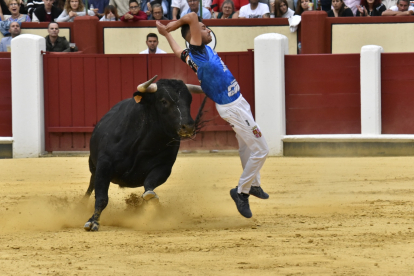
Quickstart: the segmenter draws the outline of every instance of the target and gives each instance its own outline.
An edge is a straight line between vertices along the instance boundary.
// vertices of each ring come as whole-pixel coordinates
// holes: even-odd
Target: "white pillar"
[[[260,35],[254,39],[254,60],[255,82],[255,118],[262,131],[270,150],[269,156],[283,156],[283,143],[282,139],[286,134],[285,92],[285,72],[284,59],[286,54],[288,54],[288,40],[286,36],[274,33]]]
[[[362,46],[361,52],[360,65],[361,100],[361,135],[381,135],[381,59],[381,54],[384,49],[380,46],[372,45]]]
[[[44,116],[43,74],[43,58],[41,51],[46,51],[45,38],[40,36],[28,34],[23,34],[12,39],[11,46],[12,84],[12,115],[13,149],[13,158],[37,157],[45,151]]]

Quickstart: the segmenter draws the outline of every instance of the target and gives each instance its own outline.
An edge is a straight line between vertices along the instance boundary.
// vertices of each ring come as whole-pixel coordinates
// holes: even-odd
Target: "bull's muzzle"
[[[189,125],[187,124],[182,124],[178,132],[178,135],[182,138],[189,138],[194,136],[195,134],[195,128],[194,124]]]

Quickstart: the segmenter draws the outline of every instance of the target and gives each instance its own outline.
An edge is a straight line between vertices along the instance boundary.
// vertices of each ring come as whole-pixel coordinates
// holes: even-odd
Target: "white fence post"
[[[288,54],[288,38],[284,35],[273,33],[259,35],[254,40],[254,60],[255,82],[255,118],[261,129],[270,149],[269,156],[283,156],[283,143],[282,139],[286,134],[285,92],[285,66],[284,59],[286,54]]]
[[[12,39],[11,46],[12,84],[12,115],[13,149],[13,158],[39,157],[45,150],[44,115],[43,73],[43,58],[41,51],[46,51],[45,38],[40,36],[28,34],[23,34]]]
[[[382,46],[370,45],[361,47],[360,70],[361,96],[361,135],[381,135],[381,57],[383,50]]]

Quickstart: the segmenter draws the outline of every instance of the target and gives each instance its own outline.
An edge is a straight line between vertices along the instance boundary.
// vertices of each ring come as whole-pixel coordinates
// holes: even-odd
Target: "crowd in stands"
[[[320,5],[320,9],[327,12],[328,17],[377,16],[408,16],[414,14],[414,9],[409,0],[321,0],[316,2],[311,0],[203,0],[201,9],[199,0],[24,0],[28,3],[17,0],[0,0],[0,29],[5,37],[1,40],[0,51],[7,51],[9,45],[12,38],[20,34],[20,26],[22,22],[73,22],[76,17],[85,15],[96,16],[102,21],[113,21],[134,22],[142,20],[175,20],[191,12],[195,12],[204,19],[268,18],[289,18],[295,15],[301,16],[304,12],[315,9],[314,4]],[[49,24],[49,35],[45,38],[50,49],[63,49],[67,51],[75,50],[67,47],[66,38],[58,39],[59,26],[55,24]],[[154,44],[154,35],[147,37],[148,51],[152,52],[149,46]]]

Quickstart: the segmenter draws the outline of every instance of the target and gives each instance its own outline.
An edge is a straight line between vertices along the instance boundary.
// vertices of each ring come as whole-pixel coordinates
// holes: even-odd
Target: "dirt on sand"
[[[0,159],[0,275],[236,275],[414,275],[414,184],[413,157],[360,158],[268,158],[262,171],[262,186],[270,195],[268,201],[250,197],[253,219],[246,219],[239,215],[228,191],[235,186],[242,169],[237,156],[179,155],[169,181],[155,190],[161,199],[159,205],[142,203],[130,193],[141,195],[144,188],[122,189],[112,184],[109,191],[110,203],[102,214],[100,232],[85,232],[82,227],[93,213],[94,197],[90,199],[86,207],[79,204],[88,186],[89,176],[87,157],[62,157],[31,159]],[[127,208],[126,198],[135,208]]]

